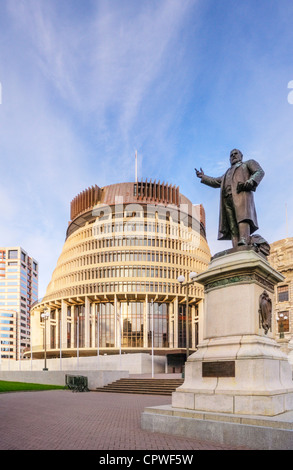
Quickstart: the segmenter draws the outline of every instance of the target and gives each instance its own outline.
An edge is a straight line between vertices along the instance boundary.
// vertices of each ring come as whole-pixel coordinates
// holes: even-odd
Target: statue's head
[[[240,162],[238,161],[242,161],[243,155],[241,151],[237,149],[232,149],[230,153],[230,161],[231,165],[235,165],[233,164]]]

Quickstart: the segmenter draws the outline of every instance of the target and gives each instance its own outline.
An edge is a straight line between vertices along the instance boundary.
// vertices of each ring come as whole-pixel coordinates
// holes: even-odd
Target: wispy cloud
[[[7,158],[2,166],[4,177],[2,181],[3,223],[7,229],[2,232],[2,244],[22,244],[43,266],[42,292],[55,265],[64,240],[70,200],[81,190],[94,183],[103,185],[118,179],[133,179],[134,173],[129,164],[134,155],[135,146],[148,140],[154,124],[150,125],[150,116],[155,117],[156,141],[160,135],[163,141],[169,121],[159,116],[159,106],[163,115],[164,103],[160,80],[166,84],[174,79],[174,65],[179,59],[172,51],[180,36],[181,29],[194,1],[163,0],[159,2],[83,1],[86,12],[80,17],[74,7],[56,1],[32,0],[9,0],[6,4],[7,12],[5,34],[11,49],[0,47],[0,59],[3,65],[0,80],[3,85],[3,103],[0,110],[1,141],[0,152]]]
[[[90,0],[61,2],[56,0],[5,0],[0,19],[2,41],[0,45],[0,81],[2,85],[2,103],[0,107],[0,147],[2,179],[0,189],[2,216],[2,244],[22,244],[42,263],[45,285],[54,268],[64,240],[70,200],[80,191],[92,184],[105,185],[134,178],[134,151],[139,151],[139,177],[157,178],[179,185],[182,192],[194,202],[203,202],[206,208],[209,240],[212,251],[220,250],[223,245],[215,241],[218,221],[218,192],[199,184],[192,169],[201,165],[206,172],[216,176],[224,173],[229,161],[229,151],[236,146],[242,150],[245,157],[258,159],[267,173],[256,195],[261,233],[271,241],[285,234],[285,200],[288,208],[289,232],[293,233],[293,198],[290,194],[292,146],[293,106],[288,101],[288,82],[293,79],[290,51],[293,43],[292,23],[293,9],[291,1],[273,2],[248,0],[236,3],[231,0],[124,0]]]
[[[51,2],[36,0],[27,0],[23,2],[12,0],[8,3],[10,13],[19,26],[23,28],[31,40],[32,51],[44,75],[71,107],[77,109],[85,119],[93,115],[96,119],[96,127],[102,129],[114,122],[121,133],[126,138],[139,114],[140,107],[145,97],[157,92],[151,87],[159,76],[167,82],[170,78],[162,73],[168,71],[168,60],[170,60],[170,49],[177,40],[180,48],[180,33],[184,20],[194,3],[190,0],[177,1],[163,0],[157,3],[151,2],[133,2],[127,3],[119,1],[109,2],[103,1],[97,2],[90,18],[84,23],[73,17],[71,22],[66,23],[65,12],[58,2]]]

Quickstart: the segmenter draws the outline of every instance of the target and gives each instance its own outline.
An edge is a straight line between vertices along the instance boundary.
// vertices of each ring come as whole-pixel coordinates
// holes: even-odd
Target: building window
[[[81,348],[85,347],[85,306],[83,305],[76,305],[74,309],[74,318],[75,328],[74,343],[74,347],[78,347],[77,346]]]
[[[71,346],[71,323],[69,322],[67,322],[67,348],[70,348]]]
[[[18,250],[9,250],[8,253],[8,258],[11,259],[17,259],[18,257]]]
[[[114,305],[109,303],[102,303],[98,305],[99,331],[99,343],[100,347],[115,347],[115,324],[114,309]]]
[[[123,302],[121,305],[121,311],[122,319],[121,317],[122,339],[122,347],[143,347],[143,308],[144,304],[141,302]]]
[[[285,332],[289,332],[289,311],[278,312],[277,322],[278,324],[278,332],[281,334]]]
[[[278,296],[278,302],[282,302],[290,300],[289,299],[289,292],[288,285],[284,285],[282,286],[278,286],[277,290]]]
[[[50,347],[51,349],[55,349],[56,347],[56,326],[52,324],[50,326]]]
[[[169,317],[168,308],[168,304],[154,302],[153,307],[151,303],[149,305],[149,314],[148,322],[149,326],[148,335],[148,345],[150,348],[152,341],[152,324],[153,322],[154,336],[154,347],[169,347],[169,340],[168,315]]]

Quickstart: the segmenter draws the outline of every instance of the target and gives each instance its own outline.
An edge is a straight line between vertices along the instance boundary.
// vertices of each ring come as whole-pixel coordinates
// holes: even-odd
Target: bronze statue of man
[[[219,226],[218,240],[232,240],[233,249],[241,245],[250,245],[250,237],[258,228],[257,217],[254,202],[253,193],[264,176],[264,172],[260,165],[254,160],[242,161],[243,156],[240,150],[235,149],[230,152],[230,167],[223,176],[215,178],[205,175],[201,167],[200,170],[195,169],[197,177],[200,177],[202,183],[215,188],[221,188],[221,194]]]

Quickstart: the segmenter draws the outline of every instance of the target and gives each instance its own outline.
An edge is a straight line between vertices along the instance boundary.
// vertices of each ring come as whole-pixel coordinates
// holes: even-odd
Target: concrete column
[[[97,314],[96,316],[97,309],[97,305],[98,304],[94,303],[92,304],[91,305],[91,318],[92,324],[91,339],[91,343],[93,348],[95,348],[96,343],[97,331]]]
[[[71,343],[70,347],[73,348],[74,348],[74,331],[75,327],[74,322],[74,307],[76,306],[72,305],[71,308]]]
[[[203,336],[204,320],[204,302],[202,298],[198,304],[198,317],[199,327],[198,332],[199,337],[198,340],[200,344],[203,340]]]
[[[119,318],[118,311],[118,303],[116,294],[114,294],[114,343],[116,348],[119,347],[118,342],[118,316]]]
[[[168,337],[169,346],[170,348],[174,347],[174,304],[175,303],[171,302],[169,304],[169,314],[168,318],[169,326],[168,330],[169,332],[169,339]]]
[[[85,297],[85,348],[89,348],[90,342],[90,318],[91,304],[88,297]]]
[[[43,330],[40,325],[41,323],[40,311],[36,310],[31,316],[31,333],[32,349],[33,353],[35,348],[40,348],[43,343]],[[16,352],[16,347],[14,347],[14,351],[13,354],[17,353]]]
[[[46,322],[46,326],[44,325],[44,329],[46,330],[46,334],[45,341],[47,350],[50,349],[50,344],[51,334],[50,330],[51,322],[51,313],[52,309],[51,308],[47,308],[47,310],[49,313],[49,317],[46,319],[44,319],[44,323]],[[45,344],[44,345],[45,347]]]
[[[194,305],[192,305],[190,306],[191,324],[191,343],[190,347],[193,349],[195,348],[195,315],[196,309]]]
[[[61,308],[61,341],[62,349],[66,348],[67,346],[67,305],[65,301],[63,300],[62,299]]]
[[[59,349],[60,345],[60,339],[61,329],[60,329],[61,309],[59,308],[57,309],[55,309],[55,314],[56,336],[55,348],[58,349]]]
[[[121,336],[121,330],[122,326],[121,321],[122,323],[121,314],[122,314],[121,309],[121,303],[117,298],[116,294],[115,293],[114,308],[114,314],[115,334],[115,338],[114,336],[115,342],[115,347],[119,349],[120,347],[120,342],[122,341]]]
[[[143,310],[144,321],[143,340],[144,347],[147,348],[148,346],[148,332],[149,328],[148,315],[149,305],[148,300],[148,296],[147,294],[145,299],[144,306],[144,312]]]

